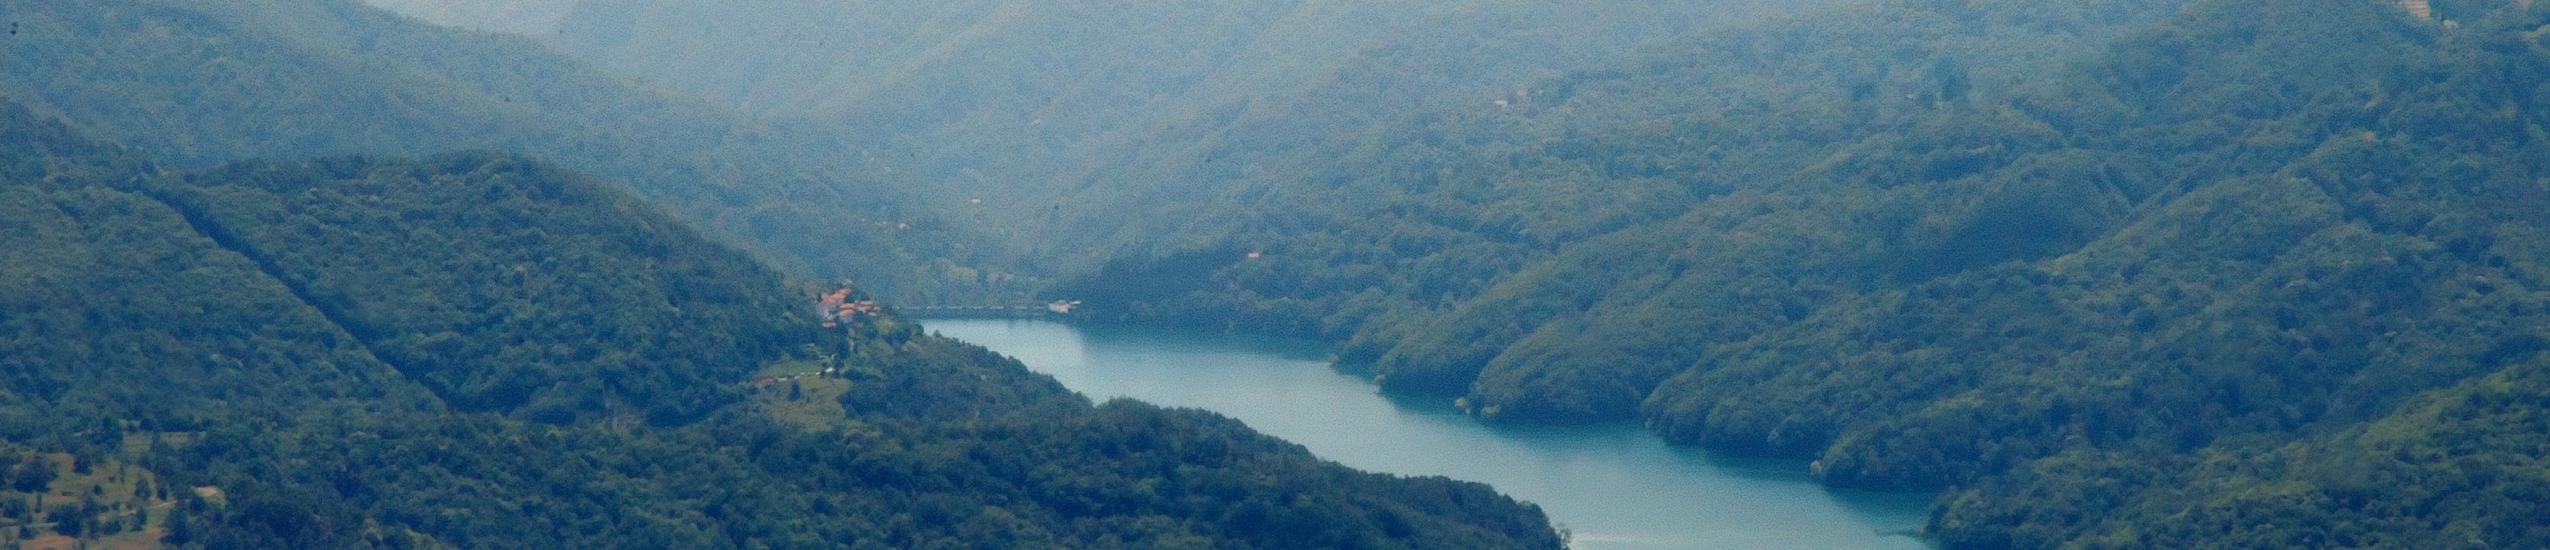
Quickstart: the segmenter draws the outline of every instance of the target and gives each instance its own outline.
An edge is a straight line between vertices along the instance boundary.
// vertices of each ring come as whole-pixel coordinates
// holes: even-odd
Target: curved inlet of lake
[[[1931,494],[1885,494],[1828,489],[1814,482],[1800,463],[1730,458],[1672,445],[1635,426],[1520,428],[1491,426],[1459,414],[1447,403],[1418,403],[1384,397],[1368,381],[1330,369],[1321,346],[1304,342],[1147,329],[1077,327],[1048,321],[940,319],[923,321],[930,330],[1008,355],[1093,399],[1130,398],[1165,406],[1197,408],[1233,417],[1264,433],[1303,445],[1319,456],[1357,469],[1412,476],[1441,476],[1490,484],[1506,494],[1539,504],[1556,523],[1570,531],[1576,549],[1928,548],[1924,542],[1905,534],[1923,524]]]

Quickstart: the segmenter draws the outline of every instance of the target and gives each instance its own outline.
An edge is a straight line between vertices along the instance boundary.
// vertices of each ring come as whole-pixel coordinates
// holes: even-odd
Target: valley
[[[57,515],[48,483],[0,490],[0,543],[208,547],[811,547],[1552,548],[1704,547],[2531,547],[2550,543],[2542,371],[2550,352],[2550,7],[2526,0],[1827,0],[1082,3],[1004,0],[901,3],[782,0],[741,7],[665,0],[0,0],[0,443],[10,473],[73,463],[127,467]]]

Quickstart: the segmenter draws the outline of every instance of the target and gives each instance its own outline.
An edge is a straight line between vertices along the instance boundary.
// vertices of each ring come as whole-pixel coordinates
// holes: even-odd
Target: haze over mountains
[[[1049,276],[1092,266],[1081,250],[1123,245],[1191,247],[1215,228],[1162,225],[1162,220],[1237,217],[1227,193],[1259,193],[1301,163],[1314,161],[1409,111],[1530,103],[1512,96],[1569,68],[1602,64],[1626,51],[1728,24],[1812,9],[1832,2],[1667,2],[1624,0],[1572,4],[1502,0],[1406,4],[1355,2],[1060,3],[1009,0],[925,3],[785,2],[743,10],[692,2],[537,0],[500,3],[515,11],[572,13],[553,30],[528,34],[600,67],[687,91],[761,118],[851,129],[864,154],[881,159],[902,180],[943,193],[940,202],[1015,249],[1022,269]],[[446,9],[410,12],[430,20],[500,30],[516,20]]]
[[[818,128],[792,128],[740,119],[705,101],[653,90],[578,64],[524,40],[427,27],[357,3],[252,0],[195,3],[27,1],[12,7],[18,30],[5,54],[13,74],[46,76],[2,81],[9,97],[81,130],[179,167],[201,167],[237,159],[345,154],[428,154],[465,148],[538,154],[605,177],[700,221],[704,229],[753,243],[762,256],[800,272],[860,279],[883,292],[923,299],[920,283],[950,292],[977,292],[981,277],[943,270],[972,262],[959,232],[916,205],[909,191],[873,178],[843,155],[839,132]],[[894,261],[871,261],[870,254],[889,254]]]
[[[581,433],[548,453],[601,453],[632,438],[665,455],[748,469],[853,459],[820,438],[865,437],[936,458],[920,486],[875,478],[815,480],[812,492],[737,493],[868,525],[825,528],[603,488],[663,508],[606,517],[664,529],[661,541],[1197,541],[1209,545],[1448,547],[1556,545],[1535,513],[1479,486],[1378,478],[1319,464],[1298,450],[1195,413],[1109,403],[1094,410],[1013,364],[883,325],[842,339],[807,331],[784,277],[847,280],[890,304],[1084,300],[1092,320],[1320,338],[1386,391],[1457,404],[1485,421],[1558,425],[1638,421],[1677,442],[1811,462],[1819,480],[1842,487],[1944,491],[1926,535],[1949,547],[2523,547],[2550,544],[2550,6],[2524,0],[1873,0],[1864,2],[781,2],[736,6],[655,0],[2,1],[16,227],[9,445],[115,455],[114,431],[246,446],[197,445],[116,458],[221,487],[267,487],[288,502],[338,503],[367,538],[486,545],[481,533],[565,528],[585,511],[457,519],[400,501],[444,482],[352,462],[373,450],[316,443],[381,430],[368,418],[475,426],[465,435],[397,432],[419,445]],[[878,378],[851,381],[829,414],[849,428],[793,431],[731,385],[834,345]],[[1150,486],[1135,474],[1182,471],[1201,459],[1216,479],[1105,505],[1066,496]],[[239,541],[294,540],[236,506],[187,503]],[[116,377],[216,379],[215,391],[78,384],[82,367]],[[1058,456],[1096,486],[1043,485],[1015,456]],[[1236,486],[1247,472],[1276,469],[1337,485]],[[259,460],[336,464],[337,470],[255,471]],[[176,303],[69,300],[58,296],[187,296]],[[1115,444],[1074,439],[1093,423],[1125,431]],[[744,474],[749,488],[793,484],[773,468]],[[1008,411],[989,427],[949,416],[960,409]],[[1007,516],[1002,534],[949,527]]]

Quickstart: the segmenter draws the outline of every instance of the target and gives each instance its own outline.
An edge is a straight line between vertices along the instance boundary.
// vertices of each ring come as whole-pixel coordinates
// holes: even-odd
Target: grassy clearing
[[[847,421],[847,412],[838,400],[855,383],[845,378],[825,376],[823,362],[809,360],[779,362],[757,374],[750,384],[753,406],[772,417],[788,423],[818,430],[843,426]]]
[[[53,471],[52,481],[39,491],[16,491],[14,486],[0,490],[0,528],[0,544],[29,549],[92,549],[157,548],[165,532],[164,523],[182,489],[165,487],[156,474],[125,461],[97,458],[86,465],[69,453],[33,453],[17,447],[0,447],[0,455],[13,471],[20,468],[45,468]],[[130,436],[126,446],[149,447],[148,436]]]

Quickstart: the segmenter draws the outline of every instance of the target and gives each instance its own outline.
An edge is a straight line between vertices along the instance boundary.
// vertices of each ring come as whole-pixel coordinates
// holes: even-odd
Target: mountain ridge
[[[417,160],[339,157],[308,161],[247,161],[194,172],[160,172],[110,145],[30,142],[1,152],[0,223],[11,246],[0,277],[0,440],[89,464],[135,464],[168,493],[140,512],[118,507],[54,507],[0,520],[118,544],[230,547],[812,546],[893,547],[956,542],[991,545],[1351,546],[1405,548],[1558,548],[1560,540],[1538,509],[1472,483],[1356,473],[1217,416],[1124,403],[1094,404],[1012,360],[923,332],[885,312],[845,328],[820,328],[797,288],[769,269],[599,181],[507,154],[467,153]],[[839,415],[811,425],[782,421],[763,409],[802,397],[751,389],[750,375],[811,365],[859,374],[831,380]],[[73,135],[66,128],[0,102],[5,138],[43,140]],[[47,156],[67,151],[103,156],[95,161]]]

